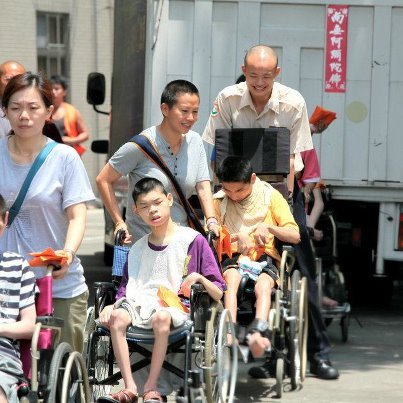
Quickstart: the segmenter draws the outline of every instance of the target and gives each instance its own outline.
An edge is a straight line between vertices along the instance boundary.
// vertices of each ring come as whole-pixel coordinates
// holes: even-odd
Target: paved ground
[[[340,328],[337,323],[333,323],[328,327],[332,345],[331,359],[342,374],[338,381],[324,381],[308,376],[301,390],[294,392],[285,392],[281,400],[276,398],[270,388],[275,384],[273,379],[261,381],[250,379],[247,374],[249,367],[256,364],[247,365],[241,364],[238,379],[236,395],[236,402],[298,402],[327,403],[394,403],[403,402],[403,289],[399,288],[390,308],[382,310],[369,309],[364,307],[356,308],[353,312],[361,322],[362,328],[352,316],[349,329],[349,339],[347,343],[342,343]],[[79,253],[83,261],[89,286],[96,280],[108,280],[110,269],[104,266],[102,260],[103,238],[103,214],[101,209],[89,210],[89,217],[86,236]],[[170,397],[170,401],[175,402],[174,397]]]

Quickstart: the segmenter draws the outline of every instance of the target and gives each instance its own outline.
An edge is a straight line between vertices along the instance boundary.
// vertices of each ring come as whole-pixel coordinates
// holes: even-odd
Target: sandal
[[[137,403],[138,401],[138,395],[127,389],[124,389],[120,391],[115,393],[112,393],[107,396],[102,397],[98,398],[97,403]]]
[[[145,392],[143,396],[143,403],[157,403],[164,402],[164,400],[162,396],[159,391],[154,390],[150,390],[150,391]]]

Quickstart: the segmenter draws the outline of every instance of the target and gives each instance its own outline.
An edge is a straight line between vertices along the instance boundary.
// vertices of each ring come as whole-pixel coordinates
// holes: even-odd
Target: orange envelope
[[[217,254],[220,264],[222,259],[222,255],[225,254],[231,258],[232,256],[231,240],[231,236],[228,230],[224,224],[221,228],[218,241],[217,244]]]
[[[179,296],[167,288],[163,286],[160,286],[157,292],[157,295],[160,299],[164,306],[170,307],[174,307],[179,309],[186,313],[190,313],[187,307],[182,304],[180,299]]]
[[[58,252],[57,255],[52,248],[48,248],[40,252],[33,252],[29,254],[35,257],[29,261],[30,266],[35,267],[48,266],[46,265],[50,262],[60,263],[58,264],[63,265],[67,262],[68,255],[64,252]]]
[[[328,110],[325,109],[320,106],[316,106],[315,110],[314,111],[309,120],[310,123],[316,125],[319,121],[324,120],[326,124],[326,125],[330,125],[335,118],[336,120],[336,113],[332,111]]]

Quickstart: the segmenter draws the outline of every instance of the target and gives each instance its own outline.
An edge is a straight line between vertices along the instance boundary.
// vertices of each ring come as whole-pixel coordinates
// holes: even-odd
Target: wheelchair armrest
[[[95,297],[94,307],[95,313],[95,318],[98,318],[99,314],[106,305],[109,305],[115,302],[116,288],[114,284],[109,282],[95,282],[94,287],[96,288]]]
[[[200,283],[196,283],[191,286],[191,294],[192,296],[192,291],[197,293],[199,293],[205,291],[205,290],[204,286]]]
[[[109,282],[94,282],[94,288],[98,289],[99,288],[100,288],[104,291],[112,291],[114,290],[114,286],[113,283]]]
[[[205,327],[206,321],[210,314],[209,310],[211,303],[212,299],[205,289],[203,285],[199,283],[191,285],[190,302],[190,315],[191,319],[194,323],[194,328],[196,332],[205,332]]]
[[[35,320],[43,325],[43,327],[55,327],[62,328],[64,324],[64,320],[61,318],[50,316],[38,316]]]
[[[240,282],[239,285],[237,293],[237,299],[240,303],[241,302],[244,300],[244,295],[246,286],[249,280],[249,276],[246,274],[245,273],[242,277]]]

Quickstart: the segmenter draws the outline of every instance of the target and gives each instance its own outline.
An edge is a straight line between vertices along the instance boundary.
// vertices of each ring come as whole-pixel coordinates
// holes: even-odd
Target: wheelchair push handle
[[[48,264],[47,267],[47,274],[45,275],[49,275],[51,276],[53,272],[53,271],[57,271],[61,269],[62,266],[57,264],[55,264],[51,263],[53,264]]]
[[[123,246],[125,237],[126,237],[124,229],[119,229],[116,234],[114,241],[115,246]]]
[[[213,241],[214,241],[218,238],[216,234],[212,231],[210,229],[207,233],[207,240],[209,245],[211,246],[213,245]]]

